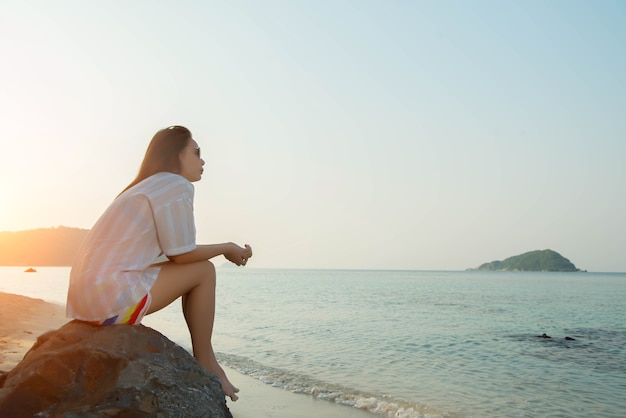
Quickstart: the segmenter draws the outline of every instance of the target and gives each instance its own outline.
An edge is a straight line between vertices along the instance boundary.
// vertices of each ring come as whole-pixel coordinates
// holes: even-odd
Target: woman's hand
[[[244,248],[241,247],[233,243],[229,243],[229,248],[224,253],[224,257],[231,262],[239,266],[243,265],[245,266],[249,258],[252,257],[252,250],[250,245],[246,244]]]

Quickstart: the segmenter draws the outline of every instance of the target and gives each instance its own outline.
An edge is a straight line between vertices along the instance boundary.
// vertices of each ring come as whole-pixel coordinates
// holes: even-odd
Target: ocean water
[[[242,268],[218,268],[218,296],[214,343],[220,362],[278,388],[367,410],[375,416],[404,418],[420,417],[626,417],[626,273],[547,273],[452,271],[279,270]],[[0,267],[0,290],[64,303],[69,268],[38,267],[38,273],[23,273],[24,268]],[[189,337],[178,302],[142,321],[189,350]],[[545,333],[553,338],[538,338]]]

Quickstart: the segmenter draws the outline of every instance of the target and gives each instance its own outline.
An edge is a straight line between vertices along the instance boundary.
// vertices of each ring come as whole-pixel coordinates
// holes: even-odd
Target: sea
[[[215,324],[213,343],[221,363],[268,384],[288,391],[369,411],[373,417],[626,417],[626,273],[591,273],[448,271],[311,270],[235,268],[219,267]],[[24,273],[24,267],[0,267],[0,290],[65,304],[69,267],[37,267],[37,273]],[[191,341],[178,302],[145,318],[143,322],[189,350]]]

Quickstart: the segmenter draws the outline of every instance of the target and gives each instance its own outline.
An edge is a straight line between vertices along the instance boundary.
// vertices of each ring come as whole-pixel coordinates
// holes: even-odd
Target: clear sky
[[[201,146],[206,163],[203,181],[195,183],[198,243],[232,241],[253,245],[252,267],[423,269],[459,270],[537,249],[554,249],[585,270],[626,272],[626,1],[590,1],[327,1],[151,1],[51,1],[0,0],[0,231],[59,226],[90,228],[109,203],[134,178],[149,140],[158,129],[177,123],[189,127]]]

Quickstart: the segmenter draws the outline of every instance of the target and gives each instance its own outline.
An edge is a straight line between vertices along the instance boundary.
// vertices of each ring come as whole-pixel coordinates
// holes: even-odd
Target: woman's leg
[[[147,314],[158,311],[182,296],[182,303],[183,311],[191,336],[193,351],[194,355],[200,364],[208,370],[217,375],[220,379],[224,393],[234,401],[238,399],[236,394],[239,390],[228,379],[225,373],[216,360],[211,341],[215,314],[215,294],[216,276],[215,269],[212,263],[207,260],[195,263],[184,264],[166,263],[162,264],[161,269],[156,281],[151,290],[152,302]]]

